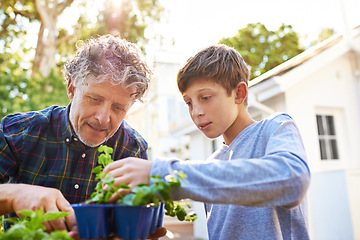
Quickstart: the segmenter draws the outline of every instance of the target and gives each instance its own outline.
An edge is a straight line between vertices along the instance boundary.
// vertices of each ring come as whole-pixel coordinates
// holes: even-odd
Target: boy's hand
[[[103,171],[105,173],[109,173],[107,174],[115,179],[115,186],[119,186],[121,184],[125,184],[129,185],[131,189],[135,187],[140,183],[149,183],[149,178],[152,165],[152,161],[147,160],[133,157],[129,157],[127,158],[115,161],[107,165]],[[109,202],[115,202],[118,198],[117,194],[109,199]],[[124,191],[119,192],[124,195],[130,191]]]

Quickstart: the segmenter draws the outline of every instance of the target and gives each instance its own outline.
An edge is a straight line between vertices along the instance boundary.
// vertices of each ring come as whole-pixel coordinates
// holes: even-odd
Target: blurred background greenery
[[[137,44],[144,50],[150,47],[152,39],[161,39],[161,32],[154,32],[152,26],[156,25],[165,14],[159,0],[86,1],[82,0],[15,0],[5,1],[1,0],[0,5],[0,118],[12,113],[39,110],[52,105],[67,105],[69,101],[67,95],[62,73],[63,65],[75,53],[77,41],[86,39],[93,36],[107,34],[119,34],[128,40]],[[219,42],[232,46],[240,52],[251,69],[251,79],[256,77],[302,52],[305,48],[300,44],[298,34],[294,32],[291,25],[282,24],[276,31],[269,31],[262,23],[249,23],[246,28],[240,29],[235,36],[220,39]],[[64,27],[58,27],[60,16],[67,10],[75,11],[73,25]],[[314,44],[325,39],[334,34],[333,29],[325,29],[313,43]],[[35,36],[36,46],[29,46],[28,41],[34,38],[34,31],[30,34],[30,29],[34,29],[38,36]]]

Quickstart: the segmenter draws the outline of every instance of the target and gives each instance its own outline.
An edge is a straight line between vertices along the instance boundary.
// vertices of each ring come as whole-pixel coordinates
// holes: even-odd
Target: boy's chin
[[[207,137],[211,139],[214,139],[220,136],[221,134],[207,133],[203,132],[203,134]]]

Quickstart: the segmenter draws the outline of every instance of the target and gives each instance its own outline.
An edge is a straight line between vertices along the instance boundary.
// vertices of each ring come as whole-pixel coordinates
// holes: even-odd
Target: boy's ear
[[[245,100],[248,94],[248,88],[245,82],[239,82],[236,87],[235,90],[235,103],[238,104],[242,104]]]
[[[67,83],[67,94],[70,101],[72,101],[73,98],[75,93],[75,88],[71,79],[69,79]]]

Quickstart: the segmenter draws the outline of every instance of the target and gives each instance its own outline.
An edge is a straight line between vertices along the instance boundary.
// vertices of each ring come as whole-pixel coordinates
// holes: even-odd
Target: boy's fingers
[[[162,227],[159,227],[157,228],[155,233],[149,235],[148,238],[149,239],[155,239],[165,236],[167,232],[166,228]]]

